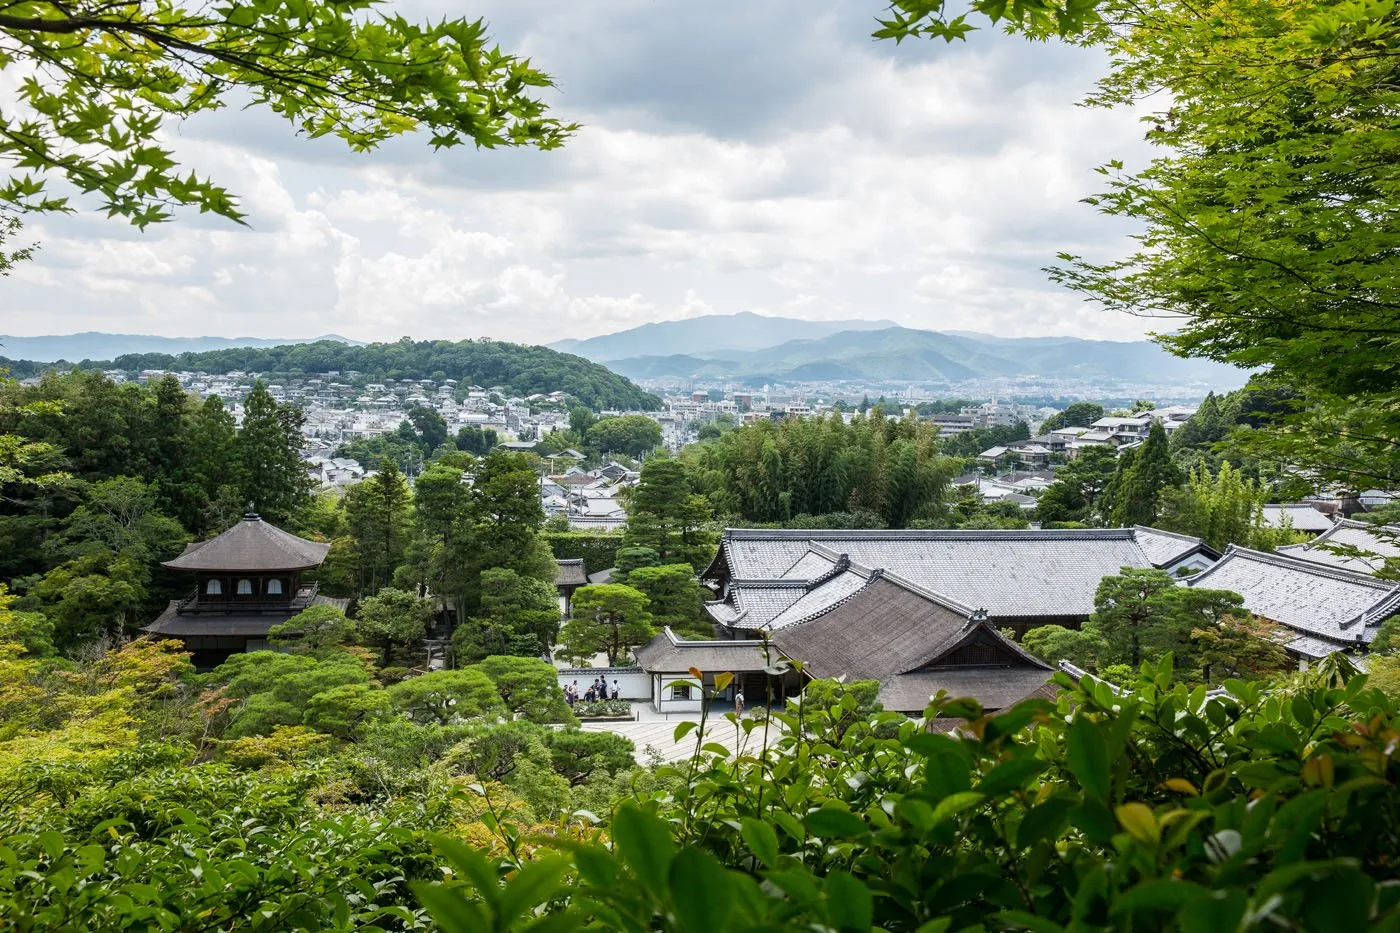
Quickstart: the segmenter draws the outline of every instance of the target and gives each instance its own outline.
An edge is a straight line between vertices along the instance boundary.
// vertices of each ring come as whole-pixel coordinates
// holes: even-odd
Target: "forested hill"
[[[151,353],[122,355],[111,361],[82,361],[81,368],[135,370],[162,369],[220,374],[236,371],[285,374],[357,371],[369,379],[454,379],[484,386],[500,386],[517,395],[563,391],[595,409],[656,410],[661,400],[603,366],[583,358],[541,347],[486,340],[444,341],[415,341],[405,338],[395,342],[352,346],[333,341],[265,347],[244,347],[175,354]],[[33,373],[34,364],[19,360],[11,365],[13,375],[22,376]]]

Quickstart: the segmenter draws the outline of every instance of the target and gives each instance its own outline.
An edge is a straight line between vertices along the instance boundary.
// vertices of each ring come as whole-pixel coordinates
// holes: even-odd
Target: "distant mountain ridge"
[[[172,338],[151,335],[121,334],[89,331],[75,334],[22,337],[0,335],[0,354],[10,359],[52,362],[63,360],[76,363],[85,360],[110,360],[123,355],[150,353],[177,354],[234,348],[259,348],[331,341],[352,346],[365,346],[363,342],[333,334],[303,339],[239,337],[230,338],[209,336]]]
[[[616,333],[581,340],[570,339],[548,344],[551,349],[578,355],[603,363],[634,357],[698,353],[703,357],[719,351],[741,351],[769,347],[797,339],[820,339],[840,332],[874,330],[898,326],[890,321],[843,320],[839,321],[809,321],[795,318],[771,317],[748,312],[724,315],[706,315],[682,320],[650,323]]]
[[[721,379],[787,381],[866,381],[957,382],[986,378],[1027,376],[1208,385],[1225,388],[1244,384],[1247,372],[1208,360],[1177,358],[1150,341],[1106,341],[1069,337],[1002,337],[965,332],[951,333],[905,328],[882,321],[812,336],[802,332],[808,322],[746,314],[705,316],[687,321],[650,324],[621,333],[575,342],[570,351],[596,360],[632,379]],[[733,344],[733,331],[760,334],[751,319],[780,323],[781,338],[766,345],[755,341],[742,348],[717,345],[716,341]],[[647,351],[626,357],[614,356],[618,348],[644,346]]]

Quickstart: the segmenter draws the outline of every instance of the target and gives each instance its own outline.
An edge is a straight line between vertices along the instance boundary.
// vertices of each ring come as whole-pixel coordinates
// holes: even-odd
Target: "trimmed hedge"
[[[586,573],[591,574],[615,566],[616,551],[622,546],[622,537],[620,533],[570,532],[542,532],[541,537],[550,547],[557,559],[583,559]]]

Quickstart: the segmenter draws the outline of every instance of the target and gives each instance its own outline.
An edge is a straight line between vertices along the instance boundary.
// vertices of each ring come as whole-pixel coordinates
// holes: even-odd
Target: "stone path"
[[[588,731],[608,731],[630,738],[636,746],[636,757],[639,763],[648,763],[655,754],[665,761],[674,762],[688,759],[696,748],[696,730],[690,730],[678,743],[673,739],[676,728],[684,719],[679,717],[669,721],[643,721],[608,723],[582,723],[581,728]],[[724,746],[731,755],[738,753],[757,754],[762,747],[764,727],[760,724],[747,735],[727,719],[709,722],[704,739],[705,744],[715,743]],[[769,725],[769,745],[774,744],[781,727],[774,722]]]

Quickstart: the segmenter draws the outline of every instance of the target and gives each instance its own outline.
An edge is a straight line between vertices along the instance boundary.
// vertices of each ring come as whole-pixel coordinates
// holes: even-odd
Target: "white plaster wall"
[[[610,691],[614,680],[618,682],[619,698],[630,700],[644,700],[653,699],[652,692],[651,676],[636,668],[617,669],[601,668],[562,669],[558,673],[560,688],[577,681],[581,693],[600,676],[606,678]]]
[[[660,699],[655,705],[659,713],[702,713],[702,690],[689,675],[676,674],[672,675],[664,675],[659,676],[660,684]],[[691,687],[689,700],[671,699],[671,685],[676,683],[689,683]]]

